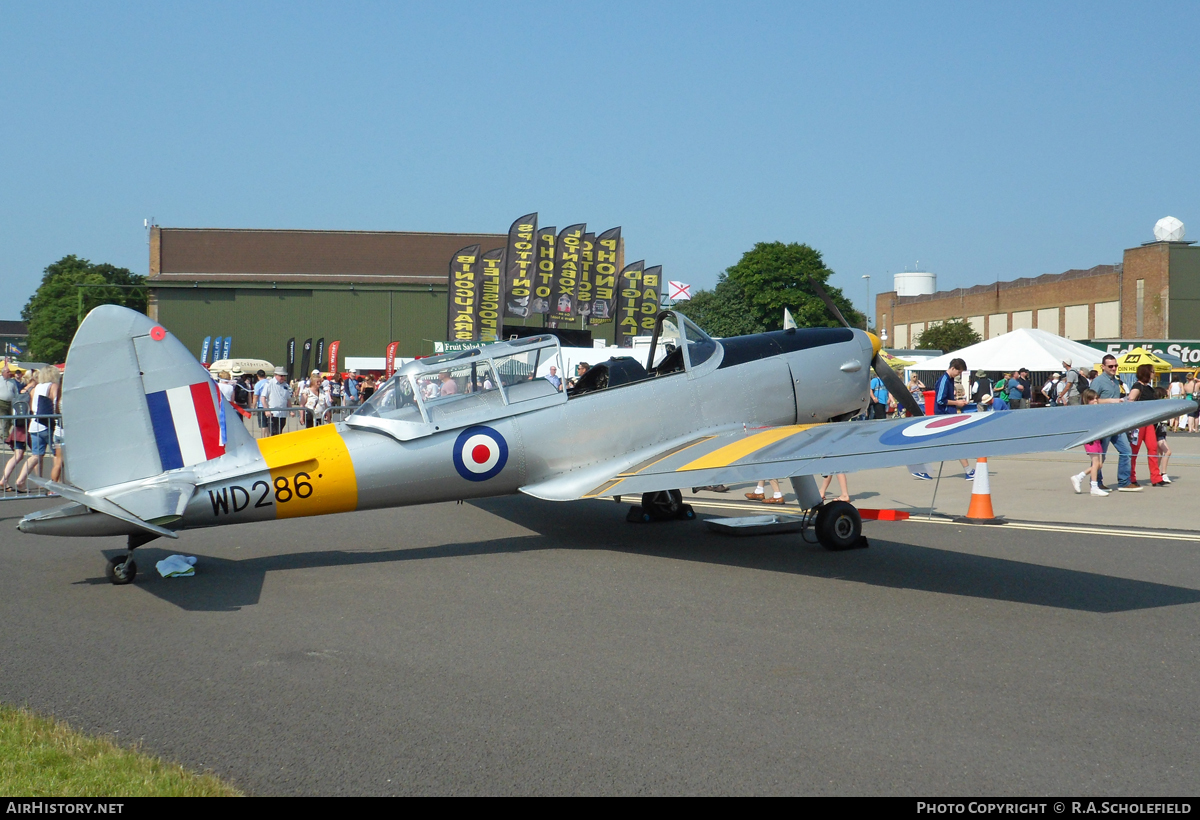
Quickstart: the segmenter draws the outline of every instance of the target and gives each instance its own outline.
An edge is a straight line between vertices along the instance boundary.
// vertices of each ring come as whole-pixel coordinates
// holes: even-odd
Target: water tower
[[[894,274],[894,289],[898,297],[927,295],[936,292],[936,274],[928,271],[907,271]]]

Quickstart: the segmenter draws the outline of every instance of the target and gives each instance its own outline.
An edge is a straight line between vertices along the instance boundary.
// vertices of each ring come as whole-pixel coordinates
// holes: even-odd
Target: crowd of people
[[[43,461],[49,456],[52,460],[51,479],[57,481],[62,476],[65,438],[64,426],[58,416],[61,411],[60,399],[61,371],[52,365],[35,370],[27,370],[5,363],[0,368],[0,437],[11,449],[13,454],[5,465],[0,484],[5,492],[28,494],[28,478],[32,473],[41,476]]]
[[[223,399],[249,415],[257,416],[258,425],[269,435],[276,435],[283,432],[290,416],[302,417],[305,428],[332,421],[332,408],[357,406],[371,397],[379,385],[371,374],[360,375],[354,370],[341,374],[313,370],[306,378],[290,379],[286,368],[276,366],[270,376],[263,370],[248,374],[237,367],[213,375]]]
[[[1164,399],[1186,399],[1200,402],[1200,370],[1172,378],[1166,386],[1154,386],[1155,374],[1153,366],[1145,363],[1136,370],[1137,381],[1129,387],[1118,377],[1116,356],[1104,355],[1100,370],[1076,368],[1070,358],[1062,359],[1063,372],[1054,372],[1037,388],[1026,367],[1003,373],[994,381],[983,369],[970,376],[966,361],[955,357],[945,373],[940,376],[933,390],[933,411],[934,415],[1011,410]],[[1139,492],[1143,489],[1136,476],[1136,459],[1144,446],[1151,487],[1166,487],[1172,483],[1166,469],[1172,452],[1166,442],[1168,432],[1198,432],[1200,410],[1162,422],[1106,437],[1085,445],[1091,464],[1087,469],[1069,478],[1076,493],[1083,493],[1086,480],[1093,496],[1107,496],[1111,491]],[[869,382],[870,399],[866,411],[854,420],[895,418],[907,415],[877,375]],[[783,496],[777,481],[761,482],[745,497],[768,504],[783,504]],[[1116,487],[1104,484],[1102,469],[1110,445],[1118,454]],[[926,385],[914,372],[906,385],[914,399],[924,408]],[[909,465],[910,474],[917,480],[935,480],[926,464]],[[973,481],[976,471],[967,460],[960,459],[964,480]],[[841,491],[838,500],[849,500],[845,475],[836,475]],[[821,495],[825,496],[834,476],[824,476]],[[723,491],[726,487],[696,488]]]
[[[985,371],[977,371],[969,386],[964,386],[960,378],[968,369],[961,357],[954,359],[935,387],[934,414],[963,413],[968,405],[974,404],[976,412],[1027,408],[1031,406],[1052,407],[1179,398],[1200,399],[1200,381],[1196,372],[1171,382],[1171,387],[1154,386],[1155,372],[1151,364],[1137,367],[1135,384],[1128,386],[1119,378],[1117,358],[1109,353],[1102,358],[1101,370],[1074,368],[1069,358],[1063,360],[1064,372],[1051,374],[1039,390],[1042,402],[1030,405],[1032,385],[1026,368],[1005,374],[993,384]],[[1143,489],[1136,478],[1136,459],[1144,445],[1151,487],[1166,487],[1172,483],[1166,469],[1171,452],[1166,440],[1168,431],[1176,431],[1186,424],[1187,431],[1196,431],[1197,414],[1193,413],[1161,423],[1115,434],[1087,444],[1085,448],[1091,463],[1087,469],[1070,477],[1075,493],[1082,493],[1085,479],[1090,483],[1090,495],[1104,497],[1112,491],[1139,492]],[[1117,482],[1115,487],[1106,486],[1103,479],[1103,465],[1110,445],[1118,454]],[[910,469],[915,479],[933,480],[924,465],[913,465]],[[974,479],[974,470],[962,459],[965,479]],[[916,397],[919,382],[908,384]]]

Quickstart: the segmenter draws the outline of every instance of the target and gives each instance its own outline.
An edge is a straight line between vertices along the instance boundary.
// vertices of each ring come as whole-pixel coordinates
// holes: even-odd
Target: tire
[[[682,508],[682,493],[678,490],[669,490],[643,494],[641,507],[655,520],[664,521],[676,518]]]
[[[123,585],[132,583],[137,574],[137,565],[133,559],[122,556],[109,559],[106,569],[106,576],[113,585]]]
[[[834,501],[821,507],[817,514],[816,525],[816,533],[818,541],[822,546],[831,551],[840,551],[850,549],[857,545],[862,533],[862,525],[861,518],[857,510],[852,504],[842,501]]]

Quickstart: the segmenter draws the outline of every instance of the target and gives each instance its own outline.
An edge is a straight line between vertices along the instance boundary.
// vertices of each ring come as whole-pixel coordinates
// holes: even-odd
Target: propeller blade
[[[833,301],[829,296],[819,281],[814,277],[810,275],[808,278],[814,290],[824,303],[828,309],[838,320],[844,327],[851,328],[851,327]]]
[[[913,416],[924,416],[924,410],[909,391],[901,378],[883,359],[880,354],[876,354],[871,363],[876,373],[883,382],[890,395]]]

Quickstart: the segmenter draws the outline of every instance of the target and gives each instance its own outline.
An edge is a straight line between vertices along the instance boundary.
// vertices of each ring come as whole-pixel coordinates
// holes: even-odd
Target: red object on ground
[[[924,390],[923,394],[925,405],[925,415],[929,416],[934,415],[936,390]]]
[[[902,521],[911,517],[909,512],[887,509],[878,510],[874,509],[860,509],[858,511],[862,519],[867,520],[894,521]]]
[[[1153,424],[1140,428],[1137,440],[1132,449],[1130,482],[1136,482],[1136,467],[1142,444],[1146,444],[1147,457],[1152,483],[1157,484],[1162,483],[1162,478],[1159,459],[1160,455],[1156,429]]]

